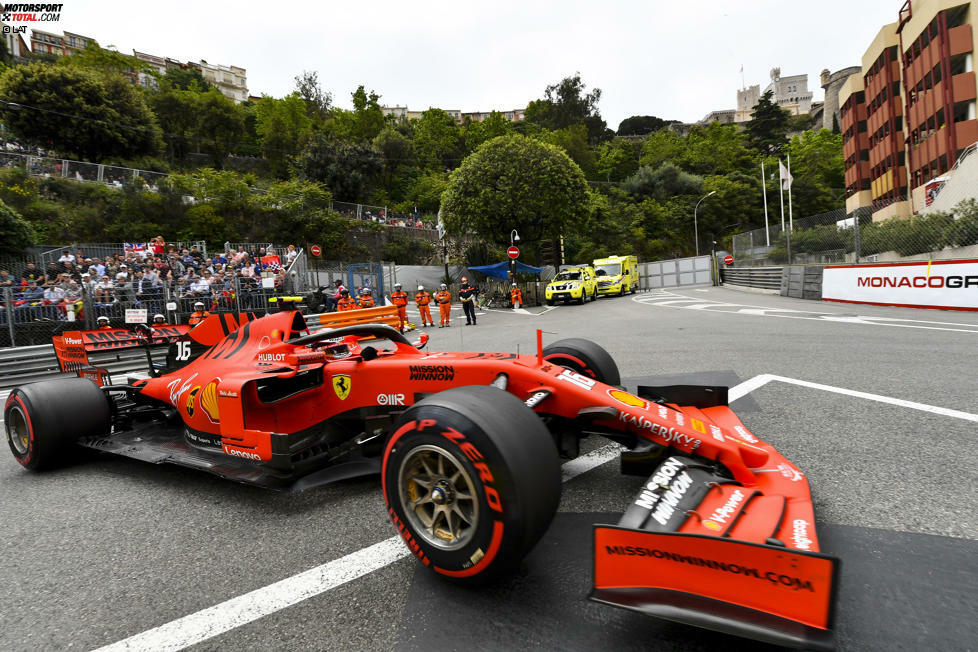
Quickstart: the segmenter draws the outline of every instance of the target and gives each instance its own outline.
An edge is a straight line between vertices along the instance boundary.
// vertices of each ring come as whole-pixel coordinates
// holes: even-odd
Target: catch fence
[[[894,218],[882,221],[873,221],[871,208],[867,207],[848,213],[842,209],[794,220],[793,229],[782,229],[780,224],[772,224],[769,230],[759,229],[734,235],[732,245],[735,265],[751,267],[771,265],[890,262],[916,260],[965,258],[978,256],[978,200],[968,199],[957,204],[952,211],[921,214],[904,219]]]

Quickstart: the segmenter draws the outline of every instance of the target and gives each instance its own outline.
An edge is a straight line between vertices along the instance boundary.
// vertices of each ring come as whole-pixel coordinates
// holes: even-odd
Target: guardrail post
[[[87,330],[93,328],[95,318],[94,311],[94,304],[89,287],[84,287],[82,293],[83,311],[84,319],[83,330]]]
[[[102,180],[103,182],[104,172],[104,165],[100,164],[98,166],[97,181],[101,182]]]
[[[14,319],[13,290],[9,287],[5,287],[3,290],[5,310],[5,317],[6,317],[11,347],[16,346],[15,337]]]

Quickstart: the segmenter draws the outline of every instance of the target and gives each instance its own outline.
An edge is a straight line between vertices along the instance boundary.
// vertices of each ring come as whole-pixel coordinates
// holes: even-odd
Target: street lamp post
[[[698,236],[697,213],[698,207],[702,201],[711,196],[717,193],[716,191],[712,191],[700,199],[697,203],[694,208],[694,227],[695,249],[695,255],[699,257],[698,244]]]
[[[510,281],[511,283],[515,281],[516,265],[516,259],[510,258]],[[511,242],[511,247],[515,246],[520,240],[519,234],[516,229],[512,229],[510,234]]]

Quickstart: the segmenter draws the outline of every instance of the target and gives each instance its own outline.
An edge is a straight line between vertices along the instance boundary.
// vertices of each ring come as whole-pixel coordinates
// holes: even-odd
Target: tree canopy
[[[553,237],[566,231],[575,232],[585,224],[588,214],[588,187],[582,171],[561,149],[520,135],[509,135],[495,138],[483,144],[452,173],[442,198],[441,206],[446,226],[450,233],[461,234],[471,231],[490,242],[508,243],[511,230],[516,229],[524,240],[533,242]]]
[[[142,94],[122,77],[103,77],[93,72],[75,67],[34,64],[9,68],[0,78],[0,94],[7,102],[24,106],[15,108],[9,104],[0,106],[0,117],[6,127],[23,140],[86,159],[127,158],[157,154],[162,148],[159,127]]]

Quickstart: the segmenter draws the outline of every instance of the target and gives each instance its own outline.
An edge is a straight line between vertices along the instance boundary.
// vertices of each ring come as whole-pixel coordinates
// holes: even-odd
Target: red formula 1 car
[[[588,340],[568,339],[543,348],[539,332],[536,356],[507,353],[426,353],[388,325],[356,322],[354,310],[336,318],[355,322],[309,334],[302,314],[287,311],[257,319],[250,315],[216,314],[169,344],[166,364],[147,379],[103,386],[84,378],[63,378],[22,386],[12,392],[5,406],[6,433],[13,455],[29,470],[51,466],[79,445],[155,463],[171,462],[264,487],[302,489],[362,474],[379,473],[389,516],[420,563],[456,581],[478,581],[511,570],[543,535],[557,510],[561,484],[560,458],[576,457],[582,437],[599,434],[623,445],[621,471],[648,478],[617,524],[594,526],[594,600],[668,619],[785,645],[830,648],[838,561],[819,552],[807,478],[771,446],[754,437],[727,406],[726,388],[695,386],[639,387],[634,395],[620,387],[619,371],[608,353]]]

